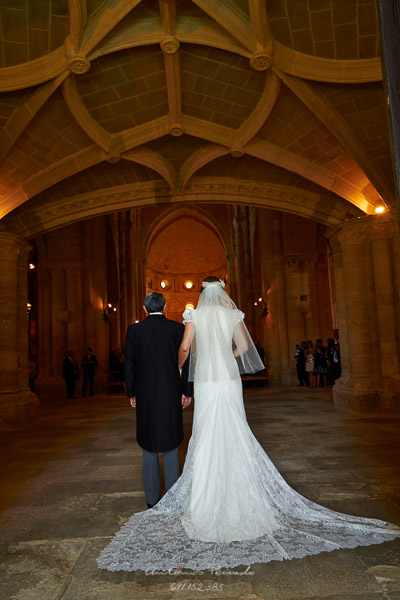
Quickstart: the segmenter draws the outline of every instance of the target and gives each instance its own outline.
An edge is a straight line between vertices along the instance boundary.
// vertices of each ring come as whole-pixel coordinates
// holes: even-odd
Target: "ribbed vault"
[[[238,202],[281,209],[331,224],[374,211],[377,205],[392,206],[394,195],[387,118],[380,63],[374,2],[349,0],[344,11],[342,0],[304,2],[251,0],[45,0],[39,3],[10,0],[2,2],[2,30],[0,60],[0,213],[5,229],[28,237],[75,220],[133,206],[164,202]]]

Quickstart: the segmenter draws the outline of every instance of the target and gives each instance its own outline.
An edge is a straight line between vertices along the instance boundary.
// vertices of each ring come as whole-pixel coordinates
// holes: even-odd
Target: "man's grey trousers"
[[[161,484],[160,481],[160,472],[158,456],[158,452],[150,452],[143,449],[142,476],[147,504],[155,504],[159,501]],[[179,469],[178,448],[174,449],[163,453],[164,478],[166,490],[170,489],[179,477]]]

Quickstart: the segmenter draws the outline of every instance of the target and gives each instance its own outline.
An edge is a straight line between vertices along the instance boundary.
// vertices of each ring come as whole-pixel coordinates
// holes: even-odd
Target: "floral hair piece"
[[[205,287],[212,286],[219,286],[223,288],[225,288],[225,284],[223,280],[220,279],[219,281],[214,281],[210,282],[204,281],[202,283],[202,287],[207,288]]]

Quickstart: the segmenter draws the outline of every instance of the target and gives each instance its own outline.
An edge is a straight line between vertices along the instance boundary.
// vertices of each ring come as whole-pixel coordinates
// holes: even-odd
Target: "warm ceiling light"
[[[163,289],[165,289],[167,287],[168,283],[166,280],[162,280],[160,284]]]
[[[379,206],[375,208],[375,213],[383,213],[385,211],[385,207],[383,206]]]
[[[117,310],[116,306],[115,308],[114,306],[113,311],[116,312]]]
[[[193,282],[194,281],[189,280],[185,281],[184,286],[187,289],[192,289],[193,285],[194,285]]]
[[[32,263],[29,264],[29,269],[31,269],[31,270],[35,269],[35,265]]]
[[[112,308],[112,304],[110,303],[108,303],[108,308]]]
[[[188,309],[194,309],[194,304],[191,302],[189,302],[185,304],[185,308]]]
[[[135,320],[135,323],[139,323],[139,320]]]
[[[255,301],[254,304],[254,306],[257,306],[258,304],[259,303]]]
[[[261,301],[263,300],[261,296],[258,300],[259,302],[263,302]]]

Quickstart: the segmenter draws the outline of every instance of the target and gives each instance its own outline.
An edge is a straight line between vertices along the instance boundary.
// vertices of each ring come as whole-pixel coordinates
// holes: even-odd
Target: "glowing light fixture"
[[[193,309],[195,308],[194,303],[190,302],[189,302],[185,304],[185,309]]]
[[[162,288],[168,290],[170,287],[170,282],[167,280],[165,279],[160,282],[161,289]]]
[[[139,323],[139,320],[135,320],[135,323]]]
[[[385,207],[383,206],[379,206],[375,208],[375,213],[383,213],[385,211]]]
[[[266,303],[262,297],[261,297],[258,299],[259,300],[254,302],[254,306],[259,306],[259,307],[261,310],[261,316],[264,318],[266,318],[268,314],[268,308]]]
[[[35,265],[32,263],[29,264],[29,269],[31,269],[31,270],[35,269]]]
[[[192,289],[194,284],[193,281],[189,280],[186,280],[184,283],[184,287],[189,290]]]
[[[27,307],[28,311],[30,311],[32,307],[32,304],[31,303],[27,303]]]
[[[105,323],[110,322],[110,318],[117,310],[117,308],[112,306],[112,304],[111,303],[107,303],[107,305],[103,310],[103,319]]]

